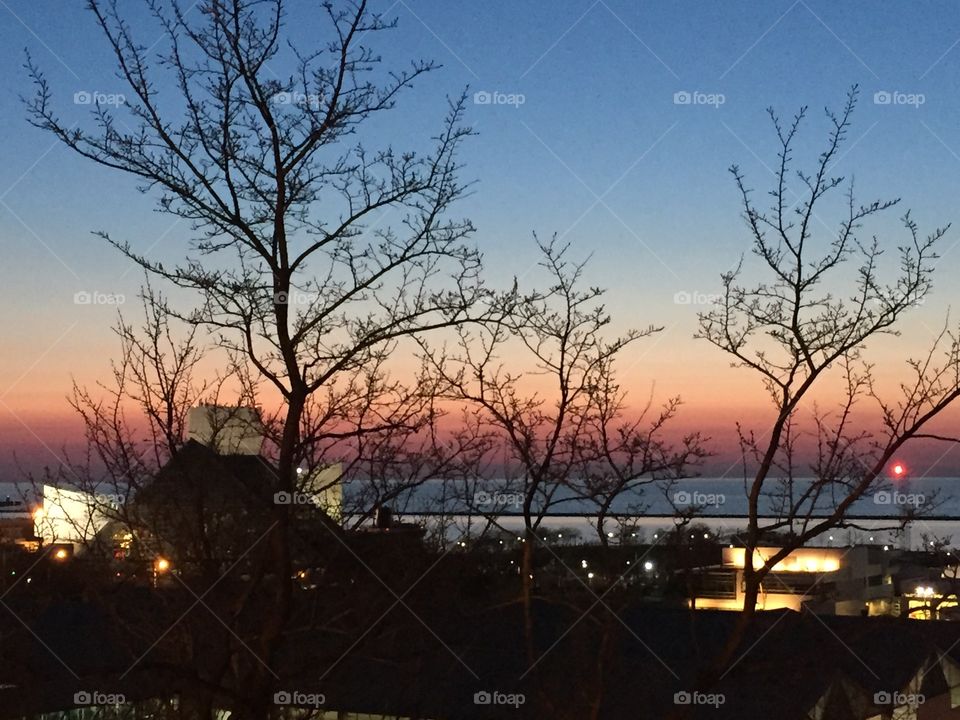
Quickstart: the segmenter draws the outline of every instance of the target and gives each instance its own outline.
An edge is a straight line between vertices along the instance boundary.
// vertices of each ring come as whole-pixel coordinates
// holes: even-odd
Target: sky
[[[729,165],[738,163],[753,188],[768,189],[777,146],[765,109],[771,105],[787,117],[804,105],[811,107],[797,147],[797,159],[813,161],[827,134],[823,106],[838,107],[852,83],[862,89],[850,136],[833,172],[854,178],[861,199],[900,197],[903,205],[864,228],[892,248],[905,237],[897,217],[909,207],[922,232],[960,219],[956,201],[960,187],[960,19],[955,2],[772,0],[765,2],[570,0],[469,3],[452,0],[403,0],[373,3],[399,26],[376,40],[385,60],[434,59],[444,67],[416,84],[390,115],[389,133],[396,146],[424,147],[444,116],[446,99],[469,88],[468,121],[476,131],[460,155],[474,190],[457,211],[474,222],[489,276],[498,282],[529,275],[537,255],[531,234],[561,236],[578,258],[590,256],[589,279],[608,288],[615,328],[661,324],[665,330],[636,346],[622,369],[624,384],[639,401],[681,394],[685,402],[681,424],[711,434],[727,452],[735,419],[761,422],[765,399],[754,377],[730,366],[723,353],[693,338],[700,303],[720,290],[720,273],[734,266],[750,247]],[[28,466],[57,461],[63,446],[77,443],[79,426],[65,400],[73,379],[90,386],[104,377],[117,344],[110,331],[118,306],[75,303],[76,293],[102,293],[133,300],[143,276],[91,233],[102,229],[159,259],[180,258],[190,234],[185,224],[155,211],[154,197],[140,194],[130,179],[79,158],[27,123],[20,98],[32,90],[23,64],[27,50],[50,78],[58,108],[71,122],[88,123],[82,93],[123,94],[107,47],[83,2],[0,0],[0,475],[12,473],[14,451]],[[956,298],[960,255],[958,225],[941,242],[936,288],[926,304],[907,317],[901,337],[882,339],[870,349],[880,374],[893,389],[904,359],[926,347]],[[291,34],[306,47],[327,29],[315,3],[298,2]],[[914,463],[940,475],[957,471],[960,458],[933,448]],[[126,2],[134,28],[147,28],[139,1]],[[147,46],[161,39],[154,27],[140,37]]]

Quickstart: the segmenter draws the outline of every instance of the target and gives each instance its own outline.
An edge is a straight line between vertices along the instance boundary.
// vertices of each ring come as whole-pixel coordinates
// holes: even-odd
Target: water
[[[3,510],[16,512],[21,511],[27,511],[29,507],[37,501],[37,494],[34,490],[33,486],[29,484],[19,483],[0,482],[0,501],[4,501],[8,499],[15,502],[23,502],[25,506],[19,507],[4,507]]]
[[[917,548],[927,546],[931,538],[960,543],[960,478],[938,477],[888,483],[854,503],[847,516],[855,519],[859,528],[835,530],[822,536],[817,543],[826,545],[875,544]],[[742,531],[747,510],[747,499],[742,478],[697,478],[675,482],[668,490],[651,485],[641,493],[627,493],[617,499],[611,507],[603,532],[621,533],[621,522],[629,525],[637,540],[648,542],[675,526],[677,510],[696,508],[694,524],[716,535],[726,536]],[[432,521],[439,511],[455,520],[449,530],[452,539],[458,538],[468,526],[482,526],[484,516],[496,516],[501,528],[522,533],[521,496],[503,480],[484,484],[432,481],[406,491],[390,503],[399,519]],[[595,540],[597,505],[591,501],[572,498],[570,492],[559,491],[541,526],[544,533],[576,530],[585,541]],[[368,511],[373,503],[372,486],[367,481],[353,480],[344,484],[344,507],[348,516],[357,510]],[[35,502],[33,487],[24,484],[0,483],[0,497]],[[923,517],[911,521],[905,530],[900,530],[898,519],[905,511],[918,507],[924,508]],[[824,515],[835,507],[837,497],[820,497],[814,515]],[[761,515],[776,515],[777,499],[768,495],[761,499]],[[811,480],[798,480],[794,492],[803,492]],[[778,486],[770,483],[771,492]]]
[[[697,515],[717,517],[744,517],[749,509],[743,480],[731,478],[697,478],[677,481],[667,489],[650,484],[639,492],[624,493],[611,504],[610,514],[653,516],[674,516],[678,510],[697,508]],[[869,518],[898,517],[908,510],[925,507],[925,517],[960,518],[960,478],[939,478],[922,478],[879,485],[851,506],[848,515]],[[521,511],[522,497],[504,481],[469,487],[436,481],[424,484],[408,492],[395,504],[398,509],[408,514],[421,514],[439,511],[468,514],[475,511],[512,515]],[[557,492],[547,514],[558,516],[594,515],[597,511],[597,504],[589,500],[574,498],[571,491],[562,489]],[[776,495],[782,488],[775,482],[768,482],[760,504],[761,515],[776,515],[783,500]],[[833,510],[844,496],[842,487],[833,492],[824,491],[814,505],[815,514],[824,514]],[[362,505],[359,501],[370,488],[362,480],[346,482],[344,494],[346,507]],[[794,497],[798,496],[810,487],[811,479],[795,480]]]
[[[616,499],[610,509],[610,514],[653,516],[673,516],[678,509],[696,508],[698,515],[710,517],[734,517],[746,515],[748,506],[743,480],[731,478],[696,478],[676,482],[667,490],[651,485],[638,492],[626,493]],[[431,481],[402,493],[392,505],[402,514],[425,514],[442,510],[449,513],[468,514],[477,511],[509,515],[521,512],[522,497],[505,481],[493,481],[483,484]],[[852,505],[849,515],[859,517],[874,518],[899,516],[903,510],[918,506],[926,507],[924,515],[930,518],[960,518],[960,478],[942,477],[899,481],[894,485],[888,483],[876,492],[871,492]],[[592,501],[573,498],[571,490],[559,489],[547,514],[559,516],[595,515],[598,506]],[[344,485],[344,503],[348,510],[372,504],[371,485],[365,481],[351,480]],[[37,501],[35,489],[27,483],[0,483],[0,499],[23,500],[29,505]],[[832,510],[842,495],[830,496],[824,494],[815,505],[818,515]],[[761,515],[775,515],[778,503],[775,497],[766,494],[761,500]],[[800,493],[809,486],[810,480],[797,480],[794,493]],[[778,486],[771,482],[768,487],[772,495]]]

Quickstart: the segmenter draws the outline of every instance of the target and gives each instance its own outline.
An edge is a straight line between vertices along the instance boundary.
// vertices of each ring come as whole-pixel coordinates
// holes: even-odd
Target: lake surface
[[[743,480],[730,478],[697,478],[675,482],[669,489],[650,484],[639,492],[623,493],[611,506],[611,514],[644,515],[673,515],[677,509],[696,508],[698,516],[745,516],[748,506]],[[506,515],[520,512],[522,500],[518,487],[505,480],[495,480],[489,482],[464,484],[460,483],[431,481],[404,493],[394,503],[396,510],[405,514],[416,514],[443,511],[462,514],[494,512]],[[886,483],[857,501],[852,507],[851,514],[862,517],[891,517],[917,506],[927,507],[927,517],[960,518],[960,477],[932,477]],[[574,498],[570,490],[560,489],[553,498],[548,515],[595,515],[598,506],[592,501]],[[0,500],[24,501],[28,506],[38,500],[30,484],[0,483]],[[370,497],[371,485],[362,479],[345,482],[344,491],[345,507],[362,506],[365,498]],[[761,514],[776,514],[782,503],[781,486],[771,480],[761,502]],[[830,511],[843,496],[823,493],[815,505],[816,515]],[[793,494],[797,497],[808,488],[811,480],[795,480]]]
[[[858,527],[835,530],[818,538],[818,544],[843,546],[864,543],[916,548],[927,546],[932,538],[960,545],[960,478],[938,477],[886,483],[854,504],[851,513]],[[650,485],[641,493],[626,494],[615,501],[603,532],[621,534],[626,526],[636,542],[653,542],[675,526],[676,509],[696,508],[694,525],[715,535],[728,536],[742,530],[748,503],[742,478],[697,478],[676,482],[668,490]],[[404,494],[393,505],[399,518],[433,523],[439,511],[454,518],[447,532],[453,539],[472,534],[492,516],[503,530],[522,532],[521,498],[506,480],[476,484],[429,482]],[[574,530],[585,542],[596,540],[596,504],[559,493],[541,526],[544,533]],[[349,514],[355,508],[369,508],[370,483],[355,479],[344,485],[345,508]],[[0,499],[25,500],[28,505],[36,501],[32,486],[0,482]],[[931,505],[922,518],[911,521],[904,530],[899,530],[897,519],[905,511],[925,502]],[[780,502],[773,492],[761,501],[762,515],[775,515]],[[823,496],[816,505],[817,515],[831,511],[837,498]],[[810,480],[795,482],[795,494],[809,487]],[[771,490],[777,489],[777,483],[771,483]]]

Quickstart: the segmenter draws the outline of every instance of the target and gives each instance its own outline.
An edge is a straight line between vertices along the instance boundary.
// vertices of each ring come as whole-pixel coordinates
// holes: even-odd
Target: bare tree
[[[73,528],[75,539],[100,556],[107,555],[114,549],[89,521],[94,517],[113,523],[117,532],[143,534],[143,521],[136,517],[132,499],[176,453],[186,440],[186,414],[190,407],[204,400],[215,401],[222,396],[224,384],[234,375],[230,372],[207,378],[198,377],[198,367],[204,359],[203,343],[195,327],[178,337],[171,325],[163,297],[148,284],[142,291],[142,324],[120,316],[114,329],[120,342],[118,358],[111,362],[110,382],[100,382],[93,389],[80,385],[75,379],[69,403],[81,420],[86,447],[81,456],[65,452],[63,463],[32,480],[36,486],[48,485],[57,490],[78,490],[88,506],[77,518],[65,513],[58,513],[63,524],[84,523]],[[50,529],[48,517],[40,520],[41,529]]]
[[[748,510],[745,536],[744,609],[711,674],[710,682],[730,664],[754,612],[763,579],[790,552],[829,530],[843,525],[854,503],[883,484],[888,463],[906,442],[928,435],[927,427],[960,393],[960,359],[957,337],[943,330],[924,357],[909,361],[910,376],[903,379],[897,401],[883,400],[864,355],[869,340],[897,333],[904,316],[930,292],[936,244],[948,230],[940,227],[924,238],[907,212],[902,218],[906,239],[897,246],[896,277],[886,283],[883,257],[887,244],[860,236],[864,222],[897,205],[898,199],[858,204],[850,182],[838,229],[819,239],[814,229],[824,224],[818,212],[844,180],[831,174],[850,127],[859,90],[853,86],[840,113],[826,112],[831,132],[812,172],[794,171],[793,145],[807,110],[803,107],[786,125],[771,108],[769,112],[780,146],[770,209],[758,207],[740,169],[730,168],[740,192],[753,255],[758,260],[760,277],[751,283],[743,260],[735,271],[723,275],[724,295],[716,307],[700,315],[699,335],[731,356],[735,365],[755,373],[773,404],[774,420],[761,435],[741,430],[741,442],[751,468],[747,480]],[[801,414],[805,402],[810,404],[817,390],[835,379],[840,399],[836,409],[813,407],[812,426],[805,426]],[[753,553],[765,533],[785,531],[783,545],[758,567]],[[811,480],[797,482],[797,456],[804,434],[812,443]],[[803,184],[803,193],[792,206],[790,184],[795,177]],[[860,412],[862,404],[877,401],[878,413]],[[868,432],[871,422],[882,425],[881,432]],[[770,507],[777,513],[773,520],[763,519]]]
[[[668,441],[669,426],[679,413],[682,403],[679,397],[670,398],[659,408],[654,407],[652,398],[638,411],[627,405],[626,392],[619,387],[612,367],[607,367],[597,374],[601,385],[595,388],[594,403],[587,417],[587,426],[577,450],[580,462],[576,472],[567,481],[577,497],[585,499],[596,508],[595,526],[599,542],[605,546],[613,532],[606,528],[618,501],[625,501],[631,514],[640,514],[644,509],[642,493],[647,486],[655,485],[665,494],[678,480],[691,477],[704,458],[709,455],[704,437],[698,432],[686,433],[675,442]]]
[[[615,379],[615,362],[628,346],[659,331],[653,326],[610,337],[607,332],[611,319],[602,301],[605,290],[585,285],[585,264],[569,260],[570,247],[557,245],[555,240],[538,243],[541,254],[540,268],[546,273],[546,290],[523,293],[514,288],[496,301],[505,320],[478,328],[458,327],[456,342],[440,350],[421,343],[439,378],[442,396],[473,408],[476,427],[492,431],[506,454],[506,468],[514,474],[494,490],[519,495],[524,531],[520,571],[527,640],[527,652],[533,662],[531,601],[534,587],[534,548],[542,542],[537,533],[545,517],[564,503],[592,500],[606,512],[618,494],[635,490],[660,472],[673,472],[696,455],[693,441],[675,451],[663,436],[664,427],[674,414],[669,404],[665,414],[648,426],[643,417],[634,421],[624,419],[624,396]],[[498,507],[478,507],[479,512],[496,514]],[[601,521],[598,534],[607,541]],[[484,497],[498,497],[494,491]]]
[[[315,392],[332,387],[363,393],[364,388],[350,385],[350,376],[384,355],[397,339],[465,322],[483,290],[478,277],[481,256],[469,241],[471,222],[448,217],[452,206],[464,193],[456,151],[471,131],[462,124],[464,97],[453,100],[428,153],[367,148],[355,138],[365,122],[390,110],[413,82],[438,66],[417,60],[404,69],[385,69],[368,43],[394,24],[369,9],[367,1],[319,4],[329,21],[329,41],[302,52],[287,41],[287,5],[281,0],[208,0],[188,14],[178,0],[148,0],[147,5],[162,35],[156,54],[141,41],[116,0],[90,0],[89,7],[116,60],[118,74],[130,90],[130,103],[116,111],[97,104],[90,127],[77,127],[57,115],[49,82],[30,59],[26,62],[37,91],[27,102],[29,121],[94,163],[126,173],[157,198],[160,210],[189,221],[194,236],[183,262],[172,267],[153,261],[128,242],[105,232],[99,234],[139,266],[200,297],[195,310],[177,316],[214,332],[221,349],[244,359],[283,400],[276,449],[276,491],[293,492],[296,467],[310,451],[304,445],[304,416]],[[284,580],[269,586],[272,598],[256,648],[267,664],[276,650],[290,606],[291,583]],[[290,507],[276,503],[271,509],[274,525],[267,541],[271,577],[291,578]],[[268,677],[261,667],[249,686],[254,715],[263,714]],[[283,77],[274,68],[293,67]]]

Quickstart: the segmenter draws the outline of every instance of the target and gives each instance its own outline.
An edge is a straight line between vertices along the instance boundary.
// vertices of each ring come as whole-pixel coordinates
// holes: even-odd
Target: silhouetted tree
[[[549,548],[537,535],[544,517],[563,504],[583,500],[595,502],[601,510],[598,531],[602,543],[606,543],[603,521],[612,502],[621,494],[636,491],[662,474],[680,475],[703,454],[698,435],[688,436],[675,448],[666,436],[666,426],[677,408],[674,400],[651,422],[643,413],[631,421],[615,376],[615,362],[631,344],[659,331],[653,326],[609,337],[610,316],[602,303],[604,289],[585,285],[585,264],[570,261],[568,247],[551,242],[538,242],[547,290],[524,292],[515,288],[496,300],[503,321],[479,327],[459,327],[455,343],[435,349],[422,340],[425,354],[440,379],[438,386],[443,397],[473,407],[473,428],[494,433],[496,446],[503,448],[513,475],[485,494],[493,503],[471,503],[481,515],[498,513],[498,493],[517,494],[524,525],[522,560],[520,570],[529,662],[534,663],[532,603],[535,547]]]
[[[927,426],[960,395],[960,347],[956,336],[945,329],[922,358],[909,361],[910,372],[901,381],[898,400],[883,400],[864,354],[870,340],[896,333],[909,310],[925,299],[931,287],[935,246],[948,230],[944,226],[923,238],[908,212],[902,219],[906,239],[897,246],[896,279],[885,283],[883,255],[888,243],[860,237],[864,222],[898,204],[898,199],[859,204],[849,183],[839,228],[825,239],[817,238],[818,215],[832,191],[844,185],[843,177],[831,175],[850,127],[859,91],[853,86],[840,113],[826,110],[831,132],[811,172],[794,171],[793,145],[806,114],[805,106],[786,124],[772,109],[768,110],[780,145],[770,208],[759,208],[738,166],[730,169],[740,192],[753,255],[760,262],[756,271],[741,265],[723,276],[724,296],[713,308],[701,314],[699,335],[731,356],[735,365],[755,373],[773,404],[773,423],[759,435],[741,429],[740,435],[749,474],[746,485],[748,500],[744,584],[744,612],[707,680],[712,682],[731,663],[755,610],[761,584],[771,569],[792,551],[829,530],[843,525],[855,502],[882,485],[888,462],[909,440],[929,436]],[[831,412],[814,407],[812,427],[806,431],[813,442],[813,459],[805,473],[798,465],[801,406],[832,378],[838,380],[839,407]],[[785,531],[783,545],[758,568],[753,553],[764,533]],[[796,177],[803,185],[802,195],[791,201],[790,183]],[[876,400],[878,413],[857,412],[865,401]],[[769,498],[775,517],[767,520],[764,500]],[[872,418],[882,426],[878,434],[868,432]],[[796,482],[797,473],[814,476],[812,481]]]
[[[90,0],[90,8],[130,92],[126,106],[116,109],[95,105],[91,124],[75,126],[55,113],[51,84],[28,58],[37,93],[27,101],[28,120],[92,162],[127,174],[158,200],[159,210],[187,220],[194,234],[181,262],[171,267],[150,259],[127,241],[105,232],[98,234],[149,273],[195,293],[200,300],[192,312],[169,311],[189,324],[210,330],[225,353],[240,358],[283,400],[275,444],[276,492],[294,493],[298,464],[319,461],[313,453],[325,433],[361,434],[390,426],[394,418],[369,412],[362,427],[323,406],[323,396],[336,397],[338,409],[363,403],[369,392],[363,371],[386,357],[401,339],[469,321],[475,304],[484,292],[479,280],[480,255],[470,242],[471,222],[449,217],[452,206],[464,194],[456,152],[470,132],[462,123],[464,97],[453,99],[428,152],[422,154],[385,147],[372,151],[358,138],[367,121],[388,111],[413,82],[438,66],[417,60],[404,69],[383,68],[369,43],[394,24],[369,9],[366,1],[320,4],[329,21],[329,38],[302,52],[288,43],[287,6],[280,0],[207,0],[189,12],[176,0],[146,3],[163,39],[148,49],[116,0]],[[256,651],[268,663],[276,651],[291,607],[291,507],[274,503],[263,573],[282,580],[260,586],[273,600],[264,607]],[[254,665],[248,683],[251,716],[264,715],[270,677],[262,665]],[[306,417],[331,419],[329,425],[305,427]],[[281,77],[273,73],[288,60],[293,70]]]

